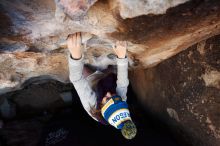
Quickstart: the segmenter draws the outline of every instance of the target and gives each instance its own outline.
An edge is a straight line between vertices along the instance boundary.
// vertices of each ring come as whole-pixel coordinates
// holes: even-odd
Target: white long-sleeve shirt
[[[98,121],[95,117],[94,118],[90,112],[91,110],[91,107],[97,107],[97,97],[95,92],[93,91],[86,78],[84,78],[82,72],[83,74],[84,61],[83,63],[84,58],[82,57],[81,59],[77,60],[73,59],[69,54],[68,62],[69,60],[69,72],[70,72],[69,76],[70,80],[73,84],[80,98],[82,104],[84,108],[87,112],[94,120]],[[127,92],[127,88],[129,84],[128,75],[128,60],[127,58],[121,59],[118,58],[116,59],[117,63],[117,81],[116,94],[122,97],[122,100],[126,101],[127,99],[127,95],[126,97]]]

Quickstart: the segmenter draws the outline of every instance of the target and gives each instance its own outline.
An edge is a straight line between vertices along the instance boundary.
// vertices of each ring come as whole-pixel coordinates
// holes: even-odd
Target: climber
[[[126,41],[117,41],[115,46],[113,49],[116,55],[115,59],[117,62],[117,76],[113,73],[105,73],[98,71],[92,72],[88,67],[84,66],[83,60],[84,58],[83,52],[83,48],[81,44],[82,39],[81,32],[69,35],[67,40],[67,44],[70,54],[68,59],[69,61],[70,80],[73,84],[80,98],[82,104],[84,108],[87,112],[93,119],[102,123],[103,124],[110,124],[116,128],[121,130],[122,135],[127,139],[131,139],[135,137],[137,130],[135,125],[131,119],[127,103],[126,104],[127,96],[127,87],[129,83],[128,78],[128,60],[126,56],[127,49],[127,45]]]

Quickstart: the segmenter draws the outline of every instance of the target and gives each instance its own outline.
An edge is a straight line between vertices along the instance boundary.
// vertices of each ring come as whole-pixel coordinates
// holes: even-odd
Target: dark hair
[[[106,94],[108,92],[112,93],[110,94],[115,94],[116,92],[116,85],[117,87],[116,83],[117,77],[114,73],[109,73],[109,74],[98,82],[96,87],[97,103],[97,108],[90,108],[92,109],[91,111],[92,115],[98,119],[102,124],[108,124],[103,117],[101,113],[101,109],[102,107],[101,103],[103,98]]]

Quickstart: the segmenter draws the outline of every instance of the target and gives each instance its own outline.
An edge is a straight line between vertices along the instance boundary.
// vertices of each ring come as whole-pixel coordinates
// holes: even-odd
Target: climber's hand
[[[118,58],[125,58],[126,57],[127,47],[127,42],[125,41],[117,41],[115,45],[115,47],[113,47],[113,49]]]
[[[81,37],[81,33],[79,32],[77,32],[77,33],[69,35],[67,39],[67,46],[71,54],[74,59],[80,59],[82,56],[82,50],[81,41],[82,41]]]

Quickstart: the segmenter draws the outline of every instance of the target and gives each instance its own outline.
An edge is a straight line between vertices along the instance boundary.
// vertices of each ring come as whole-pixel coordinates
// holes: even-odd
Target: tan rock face
[[[107,55],[113,53],[111,48],[116,40],[128,40],[128,52],[130,67],[147,68],[152,67],[187,48],[199,41],[220,33],[220,3],[218,0],[197,2],[193,1],[177,6],[175,6],[186,1],[185,0],[173,1],[155,1],[151,0],[145,1],[101,1],[91,0],[93,1],[71,0],[46,0],[22,1],[4,0],[0,2],[0,17],[2,21],[0,23],[0,44],[1,60],[0,64],[4,64],[4,68],[7,68],[9,73],[5,75],[6,70],[0,69],[2,83],[1,86],[1,93],[12,90],[12,88],[19,86],[29,78],[42,75],[42,74],[54,77],[54,75],[49,73],[57,72],[57,70],[46,69],[40,73],[26,76],[19,77],[22,82],[12,82],[11,79],[14,78],[14,70],[18,69],[17,74],[23,74],[24,71],[19,68],[31,66],[36,63],[30,61],[28,66],[26,60],[21,58],[17,61],[25,65],[21,67],[15,66],[14,53],[18,52],[26,57],[26,52],[32,52],[33,57],[36,55],[46,59],[47,54],[60,53],[64,55],[66,47],[66,37],[70,34],[79,31],[84,32],[83,37],[83,43],[85,47],[86,62],[96,67],[103,68],[110,64],[116,64],[108,60]],[[60,75],[65,77],[56,76],[55,79],[65,82],[67,78],[67,73]],[[162,15],[141,15],[150,13],[166,13]],[[128,17],[132,19],[123,19],[120,15]],[[34,73],[36,68],[30,68]],[[14,68],[11,72],[11,63]],[[48,67],[53,65],[47,64]],[[117,8],[125,8],[123,9],[115,9]],[[130,14],[131,10],[134,13]]]
[[[211,71],[209,72],[208,72],[203,75],[202,76],[202,77],[205,82],[206,86],[213,87],[220,89],[220,72],[216,71]]]
[[[30,83],[29,79],[39,78],[40,80],[47,79],[54,79],[63,82],[69,82],[68,75],[68,68],[66,55],[60,53],[46,54],[37,53],[29,52],[22,52],[24,53],[5,54],[1,54],[0,63],[1,72],[0,73],[0,92],[3,93],[20,89],[25,82],[29,82]]]

